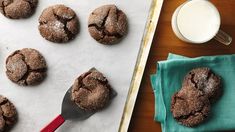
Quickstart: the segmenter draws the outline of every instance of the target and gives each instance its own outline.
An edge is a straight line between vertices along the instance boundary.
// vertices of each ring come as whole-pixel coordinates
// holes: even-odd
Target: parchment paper
[[[82,121],[67,121],[56,131],[61,132],[114,132],[118,130],[127,95],[139,49],[147,17],[151,2],[151,0],[39,0],[38,8],[36,9],[36,13],[28,19],[18,20],[13,20],[5,18],[3,15],[0,15],[0,93],[10,99],[15,105],[18,111],[19,119],[12,131],[15,132],[37,132],[58,115],[61,111],[61,103],[64,95],[68,88],[72,85],[74,81],[79,75],[93,67],[95,67],[102,72],[108,79],[112,87],[117,91],[118,95],[114,99],[109,107],[95,114],[86,120]],[[21,87],[11,82],[7,77],[5,73],[5,63],[7,56],[17,49],[21,49],[23,48],[34,48],[40,51],[47,61],[48,67],[48,75],[45,81],[40,84],[40,85],[32,87]],[[87,26],[88,16],[94,9],[105,4],[116,4],[119,8],[125,12],[128,18],[129,31],[127,35],[119,44],[110,46],[100,44],[90,37]],[[44,8],[56,4],[64,4],[72,8],[76,13],[80,22],[80,32],[77,36],[74,41],[66,44],[57,44],[47,41],[40,36],[38,29],[38,18]]]

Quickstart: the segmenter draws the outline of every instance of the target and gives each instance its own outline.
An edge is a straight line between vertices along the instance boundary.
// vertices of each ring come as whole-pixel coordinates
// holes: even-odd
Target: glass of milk
[[[221,22],[220,17],[220,15],[217,9],[212,3],[207,0],[191,0],[184,3],[176,9],[172,17],[172,28],[177,37],[183,41],[190,43],[199,44],[207,42],[213,38],[223,44],[228,45],[232,42],[232,38],[227,34],[221,30],[220,29]]]

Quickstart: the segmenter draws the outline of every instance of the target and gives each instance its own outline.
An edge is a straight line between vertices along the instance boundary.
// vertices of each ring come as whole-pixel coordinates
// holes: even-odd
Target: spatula
[[[59,127],[67,120],[73,119],[80,120],[84,120],[88,118],[96,112],[97,111],[85,111],[79,107],[72,101],[71,100],[71,91],[72,87],[70,87],[66,93],[63,100],[62,105],[62,107],[61,114],[60,114],[46,126],[39,132],[53,132]],[[117,94],[116,90],[110,89],[110,99],[109,103]]]

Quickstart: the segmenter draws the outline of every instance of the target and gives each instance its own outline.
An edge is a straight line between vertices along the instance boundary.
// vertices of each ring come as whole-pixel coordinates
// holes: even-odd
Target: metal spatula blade
[[[71,89],[73,88],[69,88],[64,97],[62,104],[61,114],[64,118],[65,120],[70,119],[83,120],[88,118],[93,114],[96,112],[92,111],[85,111],[79,107],[72,101],[71,100]]]
[[[77,106],[71,99],[71,91],[72,87],[70,87],[67,91],[63,99],[62,105],[61,114],[59,115],[45,127],[39,132],[53,132],[60,126],[66,121],[64,120],[84,120],[88,118],[98,111],[86,111]],[[110,89],[110,100],[108,104],[107,105],[111,102],[111,101],[117,94],[117,93],[114,89]]]

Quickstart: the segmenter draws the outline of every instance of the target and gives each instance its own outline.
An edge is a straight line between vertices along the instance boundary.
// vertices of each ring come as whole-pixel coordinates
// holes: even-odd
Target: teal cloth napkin
[[[165,132],[191,132],[214,131],[231,130],[235,130],[235,55],[207,56],[195,58],[189,58],[182,56],[173,54],[169,54],[167,61],[161,61],[157,63],[157,73],[151,76],[151,80],[152,86],[154,92],[155,100],[155,115],[154,120],[161,123],[162,131]],[[208,120],[197,126],[192,128],[186,127],[179,124],[174,120],[170,111],[171,99],[172,95],[181,88],[182,81],[186,73],[192,69],[199,67],[207,67],[211,68],[213,72],[221,76],[223,84],[223,93],[220,99],[212,105],[211,112]]]

